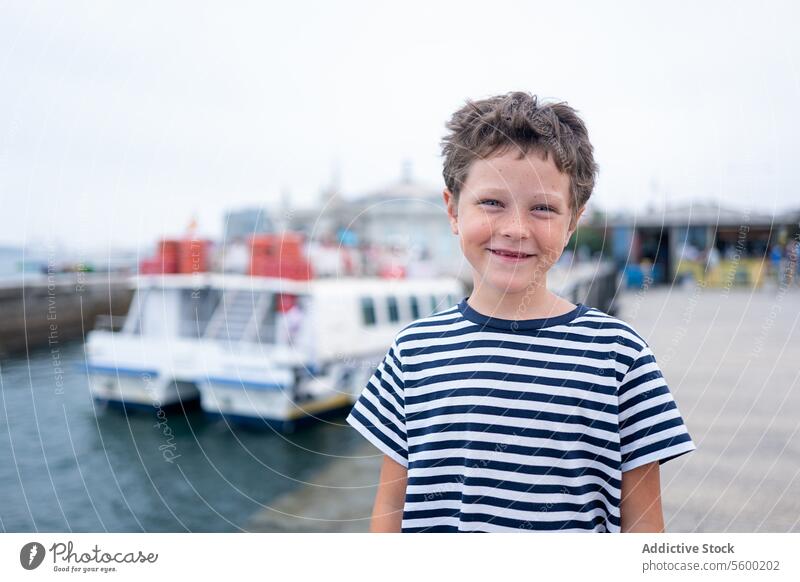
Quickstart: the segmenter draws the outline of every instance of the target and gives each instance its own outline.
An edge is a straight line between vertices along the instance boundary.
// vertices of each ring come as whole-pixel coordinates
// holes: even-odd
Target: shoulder
[[[463,319],[457,305],[445,308],[423,318],[419,318],[407,324],[396,334],[394,342],[398,349],[402,349],[403,345],[418,340],[438,336],[440,337],[456,327]]]
[[[649,345],[643,335],[629,323],[617,317],[608,314],[596,308],[590,307],[570,323],[577,329],[586,330],[588,335],[600,336],[608,338],[615,338],[619,344],[637,352],[641,352],[649,349]]]

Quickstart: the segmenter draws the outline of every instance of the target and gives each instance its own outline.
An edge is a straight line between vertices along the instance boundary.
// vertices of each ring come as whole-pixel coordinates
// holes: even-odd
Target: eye
[[[538,205],[533,208],[533,209],[537,211],[538,211],[542,210],[548,212],[553,212],[555,209],[549,206],[543,205]]]
[[[501,203],[497,200],[493,199],[487,199],[479,201],[479,205],[484,205],[488,203],[493,202],[499,204]]]

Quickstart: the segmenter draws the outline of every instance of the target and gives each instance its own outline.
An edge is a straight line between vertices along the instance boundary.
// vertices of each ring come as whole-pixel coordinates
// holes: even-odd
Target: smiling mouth
[[[493,249],[489,248],[488,250],[494,255],[502,258],[519,260],[526,259],[537,255],[521,253],[510,253],[502,251],[497,251]]]

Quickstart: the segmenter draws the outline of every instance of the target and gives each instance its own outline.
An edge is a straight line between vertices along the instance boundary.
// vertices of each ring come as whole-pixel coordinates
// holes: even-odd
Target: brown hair
[[[483,159],[506,152],[511,147],[520,148],[520,159],[531,150],[540,150],[546,158],[552,154],[557,170],[570,176],[570,205],[573,216],[586,204],[593,190],[598,167],[593,158],[593,149],[585,126],[575,110],[564,102],[539,104],[537,96],[524,92],[511,92],[477,101],[467,100],[466,105],[453,114],[446,126],[450,132],[441,142],[444,159],[443,175],[446,186],[457,202],[472,163],[476,159]]]

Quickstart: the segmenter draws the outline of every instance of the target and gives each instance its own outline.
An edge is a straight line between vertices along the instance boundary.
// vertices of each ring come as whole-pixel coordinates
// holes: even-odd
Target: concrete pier
[[[75,273],[41,274],[28,273],[22,276],[0,282],[0,355],[11,354],[42,346],[53,346],[61,342],[81,338],[93,328],[97,315],[115,315],[121,323],[128,310],[133,293],[128,283],[128,277],[103,273],[73,272]]]

